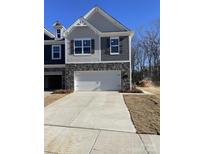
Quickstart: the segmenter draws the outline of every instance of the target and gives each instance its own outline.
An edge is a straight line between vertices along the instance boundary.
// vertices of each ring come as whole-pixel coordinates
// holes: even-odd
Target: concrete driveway
[[[147,149],[142,137],[134,132],[136,132],[131,120],[130,115],[124,101],[122,94],[115,92],[75,92],[59,100],[52,104],[48,105],[45,109],[45,153],[67,154],[85,154],[90,153],[95,154],[108,153],[106,154],[121,153],[119,154],[139,153],[141,154],[148,153]]]
[[[51,125],[64,126],[87,128],[100,129],[120,131],[131,132],[136,132],[131,120],[130,115],[126,106],[123,99],[122,95],[116,92],[76,92],[72,94],[45,108],[45,124]]]

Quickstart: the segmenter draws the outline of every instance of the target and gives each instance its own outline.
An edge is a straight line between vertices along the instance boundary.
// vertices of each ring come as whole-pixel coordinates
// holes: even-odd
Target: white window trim
[[[61,59],[61,45],[52,45],[52,60],[57,60]],[[57,58],[54,57],[54,49],[53,51],[54,47],[59,47],[59,57]]]
[[[74,55],[78,56],[83,55],[91,55],[92,45],[91,46],[92,41],[91,43],[91,38],[77,38],[79,39],[74,39]],[[76,54],[78,53],[75,53],[76,46],[75,45],[75,41],[81,41],[82,43],[82,53],[79,54],[80,53]],[[84,49],[83,42],[85,40],[89,40],[90,42],[90,53],[84,53]],[[87,45],[87,47],[88,47],[88,46]]]
[[[61,29],[57,29],[56,32],[56,37],[57,39],[61,39],[62,38],[61,33]],[[60,30],[60,33],[58,33],[58,30]],[[60,34],[60,37],[58,37],[58,34]]]
[[[119,47],[119,42],[120,44],[119,39],[119,37],[110,37],[110,55],[119,55],[120,54]],[[112,53],[111,48],[112,46],[116,47],[117,46],[118,48],[118,53]],[[111,40],[113,39],[118,39],[118,45],[112,45],[111,44]]]

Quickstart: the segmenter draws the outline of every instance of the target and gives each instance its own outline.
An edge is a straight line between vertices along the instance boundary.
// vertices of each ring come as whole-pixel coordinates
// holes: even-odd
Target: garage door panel
[[[119,90],[121,87],[121,72],[119,71],[78,71],[80,72],[75,72],[74,78],[75,86],[75,90],[112,90]]]
[[[100,86],[100,82],[95,82],[89,81],[91,82],[82,81],[78,81],[78,84],[76,86],[76,90],[98,90]],[[89,84],[89,88],[88,86]]]

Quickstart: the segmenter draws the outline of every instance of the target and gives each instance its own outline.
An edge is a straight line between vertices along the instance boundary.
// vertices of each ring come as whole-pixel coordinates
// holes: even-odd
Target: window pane
[[[84,53],[86,54],[90,54],[90,47],[84,47]]]
[[[53,49],[53,51],[59,51],[60,50],[59,46],[54,46]]]
[[[60,38],[62,36],[59,34],[57,34],[57,37]]]
[[[82,41],[80,40],[76,40],[75,42],[75,46],[82,46]]]
[[[118,45],[118,39],[111,39],[111,45]]]
[[[82,54],[82,48],[75,48],[75,54]]]
[[[90,40],[83,40],[83,45],[86,46],[90,46]]]
[[[57,33],[60,33],[60,29],[57,29]]]
[[[53,54],[54,59],[55,58],[59,58],[60,57],[60,53],[56,53],[58,52],[54,53]]]
[[[53,53],[60,53],[60,51],[53,51]]]
[[[118,46],[112,46],[111,48],[111,52],[114,53],[118,53]]]

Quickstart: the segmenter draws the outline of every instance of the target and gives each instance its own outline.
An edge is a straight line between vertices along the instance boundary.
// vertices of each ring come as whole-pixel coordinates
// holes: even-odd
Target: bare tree
[[[144,28],[142,28],[139,30],[137,32],[133,40],[133,49],[132,47],[133,54],[132,59],[133,57],[132,63],[133,61],[132,66],[133,70],[134,70],[141,74],[140,79],[144,78],[144,74],[148,68],[148,76],[155,80],[157,80],[159,79],[159,75],[160,69],[159,70],[160,64],[160,37],[159,24],[159,20],[155,20],[148,29],[144,30]]]

